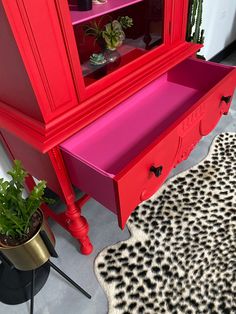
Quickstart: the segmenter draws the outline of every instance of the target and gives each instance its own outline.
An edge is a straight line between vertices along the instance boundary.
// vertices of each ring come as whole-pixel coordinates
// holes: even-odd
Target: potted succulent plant
[[[95,20],[89,24],[85,25],[84,30],[85,28],[85,34],[89,36],[93,36],[101,48],[105,58],[109,62],[114,62],[116,58],[116,54],[110,52],[116,51],[116,49],[122,45],[125,38],[125,34],[124,30],[133,26],[133,19],[127,16],[123,16],[111,21],[105,25],[101,26],[102,22],[101,19],[98,24]]]
[[[55,245],[55,239],[49,227],[46,222],[42,212],[39,208],[43,202],[50,202],[52,201],[44,197],[44,191],[46,187],[46,181],[40,181],[28,195],[27,197],[24,197],[24,184],[27,173],[22,167],[21,162],[15,159],[13,169],[7,173],[11,176],[11,181],[4,181],[4,179],[0,179],[0,250],[10,261],[17,269],[25,271],[35,269],[41,266],[49,259],[50,255],[45,244],[41,237],[40,232],[43,230],[53,245]]]

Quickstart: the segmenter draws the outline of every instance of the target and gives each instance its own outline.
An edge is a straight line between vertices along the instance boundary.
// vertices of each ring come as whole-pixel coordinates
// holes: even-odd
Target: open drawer
[[[193,59],[187,59],[142,89],[97,120],[74,135],[60,145],[62,152],[71,180],[74,185],[90,195],[99,202],[118,215],[119,225],[123,228],[130,214],[139,203],[148,198],[160,187],[173,167],[186,158],[202,136],[208,134],[214,127],[222,115],[228,112],[236,81],[236,68]]]

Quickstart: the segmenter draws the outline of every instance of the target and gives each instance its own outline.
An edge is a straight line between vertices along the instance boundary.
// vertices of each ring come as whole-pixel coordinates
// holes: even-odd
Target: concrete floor
[[[86,289],[92,296],[91,300],[86,298],[67,283],[52,270],[45,286],[35,297],[35,314],[96,314],[106,314],[108,309],[106,297],[95,276],[93,270],[93,265],[96,255],[105,247],[128,238],[129,234],[128,230],[121,231],[118,227],[116,216],[93,200],[92,200],[83,207],[83,214],[87,219],[90,225],[90,237],[94,247],[94,252],[89,256],[84,256],[79,253],[76,241],[63,229],[52,221],[51,225],[57,239],[56,249],[59,255],[58,259],[51,260]],[[218,134],[225,131],[232,131],[236,132],[236,95],[235,93],[230,113],[228,116],[224,116],[214,131],[208,136],[203,139],[187,160],[177,167],[171,174],[171,176],[184,170],[199,162],[207,153],[213,138]],[[29,313],[29,302],[19,305],[11,306],[0,303],[0,314],[25,314]],[[230,65],[236,65],[236,52],[222,62]],[[58,205],[57,211],[61,209],[62,205]]]

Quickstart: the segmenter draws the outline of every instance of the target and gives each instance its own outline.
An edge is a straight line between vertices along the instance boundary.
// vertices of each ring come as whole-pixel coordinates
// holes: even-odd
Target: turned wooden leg
[[[48,153],[52,163],[54,169],[62,189],[67,207],[65,214],[67,226],[68,226],[67,230],[69,231],[74,238],[78,239],[81,245],[81,249],[80,250],[82,254],[89,254],[92,252],[93,248],[88,236],[89,227],[87,222],[85,218],[81,214],[81,208],[75,204],[75,196],[74,191],[71,185],[69,177],[61,154],[59,147],[53,147]]]

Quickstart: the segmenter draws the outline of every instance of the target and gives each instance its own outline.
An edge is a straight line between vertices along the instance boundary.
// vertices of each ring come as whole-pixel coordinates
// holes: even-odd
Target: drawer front
[[[166,178],[173,167],[180,144],[177,129],[174,129],[143,156],[140,157],[140,160],[125,173],[116,177],[116,187],[117,197],[119,204],[118,217],[121,228],[125,226],[126,221],[133,210],[138,204],[152,196],[163,183]]]
[[[236,71],[235,69],[228,78],[224,80],[217,86],[214,89],[188,116],[179,124],[178,128],[178,132],[180,139],[180,148],[175,162],[175,166],[184,160],[186,160],[193,149],[203,136],[208,135],[216,126],[223,114],[227,114],[229,110],[233,97],[236,79]],[[217,65],[220,67],[222,65]]]

